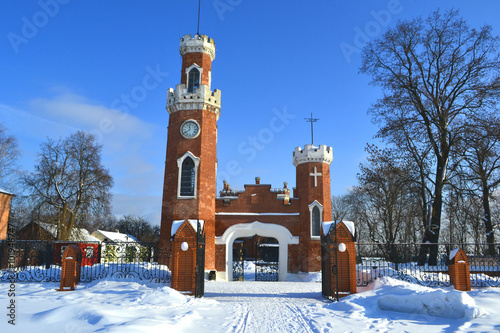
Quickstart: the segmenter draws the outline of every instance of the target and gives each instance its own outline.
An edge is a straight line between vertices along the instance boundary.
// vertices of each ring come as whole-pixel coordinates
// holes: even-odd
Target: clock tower
[[[169,114],[169,120],[162,206],[160,248],[163,253],[169,253],[171,246],[171,230],[173,221],[185,220],[190,219],[203,221],[206,238],[205,270],[215,270],[215,210],[217,157],[216,153],[217,133],[217,121],[220,115],[221,95],[219,90],[211,90],[211,64],[215,57],[215,43],[212,39],[204,35],[196,34],[192,36],[188,34],[182,37],[180,41],[180,52],[182,59],[181,80],[175,89],[169,88],[166,108]]]

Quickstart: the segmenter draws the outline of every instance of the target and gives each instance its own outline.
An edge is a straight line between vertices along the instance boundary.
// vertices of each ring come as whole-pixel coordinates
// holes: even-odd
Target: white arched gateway
[[[288,229],[280,225],[267,223],[256,222],[237,224],[232,226],[227,229],[222,236],[216,237],[215,241],[216,245],[225,245],[226,251],[226,278],[229,282],[233,280],[233,244],[236,239],[244,237],[251,237],[255,235],[266,237],[271,237],[277,239],[279,246],[279,266],[278,281],[285,281],[286,279],[288,268],[288,244],[299,244],[299,236],[293,236]]]

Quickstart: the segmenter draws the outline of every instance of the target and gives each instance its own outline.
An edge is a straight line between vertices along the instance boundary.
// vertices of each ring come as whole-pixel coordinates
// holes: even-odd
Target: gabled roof
[[[100,240],[96,238],[91,235],[88,231],[88,230],[81,228],[73,228],[71,232],[70,239],[68,240],[73,241],[98,241]],[[53,224],[43,223],[39,223],[40,227],[41,227],[55,237],[57,237],[57,226]]]
[[[105,231],[101,230],[99,230],[92,232],[92,236],[99,239],[100,241],[104,241],[123,242],[138,242],[138,240],[134,237],[130,235],[118,232]]]

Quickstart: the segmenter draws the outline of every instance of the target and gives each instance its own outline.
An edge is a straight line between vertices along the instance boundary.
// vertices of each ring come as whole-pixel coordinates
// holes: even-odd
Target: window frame
[[[185,71],[186,77],[186,86],[187,92],[194,93],[201,85],[201,81],[203,70],[201,67],[196,64],[194,64],[185,69],[187,70]],[[190,90],[190,73],[192,69],[196,69],[198,71],[199,75],[198,81],[198,85],[195,89],[193,85],[193,90]]]
[[[179,199],[193,199],[197,197],[197,193],[198,171],[199,167],[200,159],[188,151],[181,157],[177,159],[178,171],[178,175],[177,198]],[[182,172],[182,167],[184,162],[188,157],[193,161],[194,165],[194,182],[193,186],[194,188],[193,195],[181,195]]]
[[[310,230],[310,235],[311,239],[317,239],[319,240],[321,236],[321,229],[322,229],[321,225],[323,221],[322,217],[323,213],[323,205],[322,205],[316,200],[309,204],[309,210]],[[313,231],[313,224],[314,222],[313,217],[314,213],[313,215],[314,208],[317,208],[319,213],[319,234],[314,236]]]

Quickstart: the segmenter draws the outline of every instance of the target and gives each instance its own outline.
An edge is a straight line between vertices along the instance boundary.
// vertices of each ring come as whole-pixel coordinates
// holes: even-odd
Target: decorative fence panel
[[[480,254],[487,252],[488,244],[438,244],[438,263],[434,266],[417,264],[420,247],[429,245],[416,243],[409,244],[397,243],[391,244],[369,243],[356,243],[357,281],[357,286],[365,286],[380,277],[387,276],[397,279],[430,287],[446,287],[451,285],[448,273],[448,260],[450,251],[455,248],[461,248],[467,253],[470,263],[471,283],[472,287],[500,287],[500,256],[485,256]],[[497,249],[500,244],[494,244]]]
[[[159,243],[124,242],[120,243],[76,242],[28,241],[18,241],[14,242],[0,242],[0,282],[14,280],[21,282],[59,282],[61,278],[61,255],[68,244],[77,244],[82,251],[81,282],[88,282],[100,279],[110,278],[115,279],[134,279],[152,282],[165,283],[170,283],[170,272],[167,266],[158,264]]]

